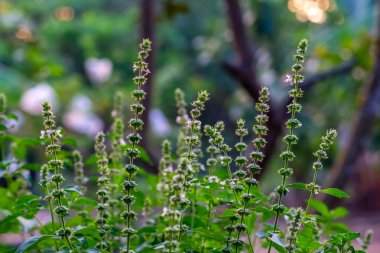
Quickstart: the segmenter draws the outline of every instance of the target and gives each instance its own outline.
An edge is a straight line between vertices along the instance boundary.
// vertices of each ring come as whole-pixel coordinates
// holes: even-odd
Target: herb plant
[[[225,253],[252,252],[310,253],[314,252],[361,253],[368,249],[372,233],[367,233],[361,241],[359,233],[350,232],[346,226],[336,223],[336,219],[343,217],[347,212],[343,207],[329,210],[324,203],[315,199],[319,192],[341,198],[349,197],[342,191],[334,188],[324,189],[317,185],[318,173],[323,167],[322,163],[338,134],[334,129],[327,131],[315,153],[316,161],[311,164],[313,175],[310,183],[290,183],[293,172],[290,164],[296,157],[293,147],[298,143],[297,130],[302,125],[297,117],[302,108],[300,103],[303,93],[300,86],[304,79],[302,71],[308,44],[307,40],[301,40],[298,46],[289,78],[291,102],[288,106],[289,119],[286,123],[287,133],[283,138],[285,149],[280,155],[283,165],[278,171],[279,184],[273,191],[266,194],[261,191],[257,176],[260,175],[266,141],[270,94],[268,87],[262,86],[256,106],[255,124],[250,128],[243,119],[238,119],[235,133],[239,139],[232,149],[223,138],[223,131],[229,131],[221,120],[212,125],[202,125],[201,114],[206,109],[209,95],[206,91],[200,91],[188,111],[184,92],[177,88],[174,94],[178,113],[177,122],[180,128],[175,146],[168,140],[163,141],[158,176],[146,173],[142,161],[149,161],[147,154],[139,145],[142,138],[139,133],[144,124],[140,117],[145,109],[142,102],[146,95],[143,86],[148,79],[149,67],[145,61],[150,51],[150,41],[145,39],[141,42],[137,60],[132,67],[136,75],[133,79],[136,89],[132,91],[131,118],[125,128],[123,95],[117,92],[112,113],[113,123],[110,132],[99,132],[95,139],[95,155],[84,160],[81,153],[68,145],[63,136],[63,130],[57,126],[49,101],[42,104],[43,129],[40,140],[24,140],[11,135],[5,123],[9,118],[18,119],[14,114],[7,114],[6,97],[0,93],[0,123],[1,175],[5,180],[8,191],[4,196],[4,202],[13,204],[1,207],[0,233],[22,232],[22,218],[37,221],[25,231],[32,235],[16,249],[17,253],[32,251],[39,252],[170,252],[221,252]],[[35,145],[39,143],[45,145],[46,164],[35,166],[39,172],[39,182],[43,195],[39,197],[29,192],[26,186],[29,182],[22,172],[34,167],[24,163],[25,157],[13,154],[12,146]],[[291,189],[307,191],[308,197],[302,207],[287,207],[285,197]],[[73,169],[75,186],[69,186],[62,175]],[[49,216],[49,222],[40,222],[37,214],[46,212]],[[352,245],[355,240],[359,242],[358,250]],[[8,170],[12,164],[16,164],[17,170]],[[91,175],[91,166],[97,171]]]

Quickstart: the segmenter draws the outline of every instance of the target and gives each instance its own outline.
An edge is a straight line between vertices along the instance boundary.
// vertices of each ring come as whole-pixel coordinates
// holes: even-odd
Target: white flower
[[[212,176],[208,177],[208,182],[213,183],[218,183],[219,182],[219,178],[216,176]]]
[[[42,129],[40,138],[42,139],[46,138],[50,138],[52,135],[52,134],[56,136],[58,138],[62,138],[62,134],[60,129],[56,129],[58,130],[43,130]]]
[[[40,138],[43,139],[47,137],[50,137],[51,134],[51,130],[42,130],[41,133]]]
[[[124,138],[121,138],[119,141],[120,145],[126,145],[127,144]]]
[[[95,83],[93,84],[98,84],[106,82],[110,77],[112,72],[113,66],[112,61],[106,58],[98,59],[94,58],[90,58],[85,60],[85,67],[86,73],[91,82]]]
[[[61,129],[57,129],[56,131],[55,129],[55,133],[58,138],[62,138],[62,134]]]
[[[293,85],[293,79],[291,75],[286,75],[286,77],[284,81],[286,83],[290,85]]]
[[[45,83],[42,83],[30,88],[24,92],[21,98],[20,103],[20,107],[26,112],[33,115],[40,115],[41,113],[41,104],[45,101],[49,101],[52,106],[54,112],[56,110],[58,106],[57,95],[54,89],[49,85]]]
[[[174,167],[170,166],[166,168],[166,172],[170,173],[173,172],[173,168]]]

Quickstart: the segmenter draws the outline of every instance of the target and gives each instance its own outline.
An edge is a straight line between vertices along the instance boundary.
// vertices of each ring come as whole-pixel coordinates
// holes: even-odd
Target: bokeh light
[[[74,18],[75,14],[75,13],[74,9],[68,6],[64,6],[64,7],[57,8],[54,13],[54,15],[57,20],[64,21],[70,21]]]
[[[326,12],[334,9],[334,4],[333,0],[288,0],[288,7],[291,12],[295,13],[298,20],[302,22],[310,21],[314,23],[321,24],[325,22],[327,18]]]
[[[29,27],[25,25],[20,25],[17,30],[15,35],[17,39],[27,42],[32,41],[33,39],[33,35]]]

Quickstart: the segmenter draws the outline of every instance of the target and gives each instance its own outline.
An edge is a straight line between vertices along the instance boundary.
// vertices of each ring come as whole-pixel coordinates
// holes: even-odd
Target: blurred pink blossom
[[[93,84],[98,84],[106,82],[110,77],[112,72],[113,66],[112,61],[106,58],[97,59],[95,58],[90,58],[85,60],[85,67],[86,73],[91,82],[95,83]]]
[[[90,136],[94,136],[100,131],[104,128],[104,123],[97,115],[92,112],[92,102],[87,96],[81,95],[76,95],[73,99],[70,104],[68,111],[63,115],[63,122],[64,126],[72,130],[89,135]]]
[[[55,110],[56,112],[58,105],[57,95],[56,91],[48,84],[46,83],[42,83],[26,90],[22,95],[20,102],[20,107],[26,112],[33,115],[40,115],[42,111],[41,106],[41,104],[45,101],[49,101],[52,106],[54,112]]]

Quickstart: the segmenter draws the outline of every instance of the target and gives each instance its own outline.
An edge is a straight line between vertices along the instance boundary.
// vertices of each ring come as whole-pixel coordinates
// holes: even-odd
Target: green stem
[[[273,229],[273,233],[275,233],[278,225],[278,222],[280,213],[278,209],[277,208],[276,213],[275,221]],[[279,197],[277,205],[282,205],[283,193],[279,193]],[[286,151],[288,152],[291,151],[292,143],[290,142],[288,142]],[[286,177],[287,176],[283,175],[281,186],[285,186],[286,184]],[[287,169],[288,167],[288,158],[285,158],[284,161],[284,168]],[[296,104],[297,102],[297,94],[294,94],[293,101],[292,99],[292,104]],[[298,80],[297,78],[294,84],[294,90],[298,90]],[[272,248],[272,244],[273,244],[272,240],[270,240],[269,248],[268,249],[268,253],[270,253]],[[291,119],[293,120],[295,117],[295,110],[291,110]],[[294,131],[294,128],[292,127],[291,126],[289,130],[290,134],[291,135],[292,135]],[[297,76],[298,76],[298,71],[295,71],[294,75]]]
[[[209,201],[208,206],[208,210],[207,217],[206,225],[205,227],[207,232],[208,229],[211,215],[212,205],[211,201]],[[201,253],[204,253],[205,248],[206,244],[206,239],[207,238],[203,237],[202,248]]]
[[[196,183],[194,186],[194,201],[192,203],[191,218],[192,216],[191,221],[191,231],[192,231],[194,226],[195,222],[196,206],[197,187]],[[192,237],[193,239],[193,232],[192,232],[191,233],[191,237],[190,244],[191,252],[193,252],[192,248],[193,248],[192,246],[193,242]]]
[[[310,193],[310,194],[307,204],[305,212],[305,217],[306,217],[310,209],[310,205],[312,200],[314,196],[314,193],[313,188]],[[313,177],[313,179],[312,184],[314,185],[316,184],[317,174],[317,170],[314,170]],[[318,157],[317,163],[321,162],[320,161],[320,157]]]
[[[182,236],[182,232],[183,218],[183,212],[181,212],[180,220],[179,225],[180,231],[178,237],[178,244],[180,244]],[[191,162],[193,162],[189,159],[191,159],[192,148],[193,148],[192,142],[190,142],[189,147],[187,158],[188,161]],[[194,126],[193,128],[194,119],[192,118],[190,125],[190,130],[189,137],[192,138],[194,133]],[[193,225],[195,224],[191,224],[191,234],[192,236]],[[196,205],[196,199],[194,199],[194,205]]]
[[[64,236],[71,250],[73,250],[73,247],[69,238],[66,234]],[[61,225],[64,230],[66,229],[64,219],[61,215]],[[60,194],[58,197],[58,206],[61,207],[62,207],[61,198]],[[54,150],[53,153],[54,160],[57,160],[57,157],[56,150]],[[57,175],[59,174],[58,169],[59,168],[55,167],[55,175]],[[50,137],[51,145],[54,145],[54,141],[52,137]],[[59,184],[57,180],[56,183],[56,189],[59,190]]]
[[[5,140],[3,136],[1,135],[4,133],[0,133],[1,137],[0,138],[0,146],[1,152],[0,154],[1,158],[0,156],[0,161],[4,161],[6,156],[5,151]]]

